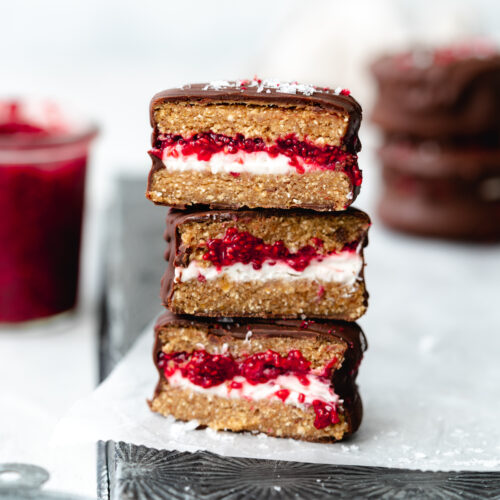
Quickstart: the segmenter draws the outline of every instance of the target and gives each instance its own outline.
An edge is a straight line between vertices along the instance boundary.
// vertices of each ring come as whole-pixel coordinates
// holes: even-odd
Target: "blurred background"
[[[159,90],[189,82],[249,77],[256,74],[261,77],[296,80],[321,85],[348,87],[363,106],[366,118],[370,111],[375,92],[375,85],[367,66],[379,53],[399,51],[416,44],[444,44],[479,35],[500,40],[500,5],[494,0],[426,0],[416,3],[409,0],[357,0],[349,2],[317,0],[308,3],[292,0],[256,1],[250,6],[222,0],[208,3],[200,0],[185,2],[95,0],[67,2],[62,0],[36,1],[23,0],[2,4],[0,17],[1,97],[32,96],[47,97],[70,105],[97,122],[101,131],[93,152],[87,184],[87,214],[84,241],[85,272],[83,276],[83,296],[86,301],[94,302],[97,285],[97,241],[103,210],[111,197],[114,177],[127,173],[147,176],[150,161],[146,154],[150,133],[148,114],[149,99]],[[371,146],[370,124],[365,118],[360,136],[367,150]],[[372,189],[371,182],[366,182],[357,205],[363,204]],[[362,152],[361,164],[368,176],[372,167]]]
[[[1,410],[0,441],[9,438],[14,445],[0,452],[0,461],[31,460],[44,457],[45,442],[58,419],[77,398],[91,390],[97,382],[97,311],[103,278],[104,240],[111,231],[108,215],[116,199],[117,178],[131,175],[146,180],[151,163],[146,153],[150,142],[149,100],[157,91],[189,82],[258,77],[349,88],[363,106],[365,118],[369,117],[377,89],[368,67],[375,58],[384,52],[397,52],[416,45],[444,45],[480,35],[500,44],[500,3],[496,0],[310,0],[255,0],[250,3],[227,0],[176,2],[153,0],[134,1],[128,0],[45,0],[22,0],[1,3],[0,12],[0,97],[47,97],[76,109],[97,123],[100,132],[92,150],[87,179],[83,242],[80,311],[74,326],[27,333],[8,329],[0,333],[0,378],[21,381],[2,388],[2,400],[10,409],[11,419]],[[366,118],[361,127],[362,152],[359,157],[365,180],[356,205],[370,212],[377,228],[374,206],[380,182],[374,152],[379,140],[376,130]],[[377,288],[375,269],[368,268],[368,287],[373,296],[372,309],[382,302],[382,287]],[[40,369],[35,360],[43,355],[48,363],[60,363],[58,372]],[[376,232],[366,253],[369,266],[374,262],[378,237]],[[26,437],[20,437],[19,426],[25,427],[32,442],[31,450],[18,448]],[[368,315],[361,325],[375,330],[375,316]],[[413,238],[400,244],[412,247],[430,244]],[[32,360],[20,366],[15,362],[21,350]],[[466,263],[471,254],[463,246],[458,250]],[[411,292],[397,290],[403,300],[411,300]],[[407,313],[416,317],[427,310],[414,308]],[[479,248],[477,252],[492,257],[491,249]],[[447,248],[434,246],[429,251],[438,253]],[[40,352],[41,341],[51,348]],[[444,285],[450,286],[443,269]],[[381,266],[379,277],[388,269]],[[32,375],[40,382],[33,386]],[[57,485],[66,485],[62,477]]]

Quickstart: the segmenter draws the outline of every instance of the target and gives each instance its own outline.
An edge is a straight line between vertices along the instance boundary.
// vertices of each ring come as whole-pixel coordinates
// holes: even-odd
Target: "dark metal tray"
[[[146,185],[144,179],[120,178],[117,182],[116,192],[120,194],[112,204],[108,213],[103,244],[104,259],[102,273],[102,292],[100,310],[99,376],[102,381],[128,350],[146,325],[161,311],[160,292],[160,281],[165,269],[164,253],[166,244],[163,238],[167,208],[155,206],[145,198]]]
[[[100,442],[99,447],[99,494],[101,499],[111,500],[134,499],[143,500],[190,499],[292,499],[363,498],[396,498],[463,499],[500,498],[500,472],[426,472],[402,469],[354,466],[337,466],[283,461],[226,457],[203,451],[193,453],[152,449],[120,442]]]

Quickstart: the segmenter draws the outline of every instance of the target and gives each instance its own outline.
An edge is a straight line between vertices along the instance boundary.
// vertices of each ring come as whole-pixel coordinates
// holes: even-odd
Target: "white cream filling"
[[[195,392],[232,399],[245,399],[249,401],[270,400],[281,400],[285,403],[301,408],[305,408],[311,405],[315,399],[334,406],[340,402],[339,396],[332,390],[329,380],[321,378],[313,374],[308,374],[303,377],[309,381],[308,385],[303,385],[296,375],[281,375],[276,378],[260,384],[252,385],[243,376],[236,376],[232,379],[218,385],[206,388],[194,384],[187,378],[183,376],[180,370],[177,370],[167,378],[169,385],[183,389],[188,389]],[[275,394],[281,390],[291,391],[284,401]],[[231,388],[231,382],[241,383],[241,388]],[[298,401],[301,394],[303,395],[303,401]]]
[[[345,251],[313,259],[303,271],[297,271],[281,260],[273,264],[271,260],[264,262],[260,269],[254,269],[252,264],[236,263],[232,265],[222,267],[219,271],[215,266],[203,267],[196,261],[191,261],[187,267],[175,266],[175,281],[184,282],[201,277],[207,280],[212,280],[223,276],[234,282],[307,279],[313,281],[332,282],[348,286],[354,284],[362,269],[364,263],[360,254],[350,251]]]
[[[259,175],[273,174],[273,175],[296,174],[297,170],[294,166],[290,165],[290,158],[283,154],[279,154],[275,157],[270,156],[267,152],[255,152],[249,153],[242,151],[232,154],[222,152],[213,154],[208,161],[203,161],[198,159],[196,154],[188,155],[183,155],[179,150],[179,146],[171,146],[164,148],[162,156],[162,161],[165,167],[169,171],[176,171],[180,172],[187,171],[208,171],[212,174],[229,173],[234,173],[239,174],[244,172]],[[304,162],[300,162],[305,171],[316,168],[312,165],[308,165]]]

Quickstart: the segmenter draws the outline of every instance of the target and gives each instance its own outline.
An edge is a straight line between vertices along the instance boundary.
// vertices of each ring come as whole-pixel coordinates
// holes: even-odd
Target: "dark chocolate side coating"
[[[176,315],[169,311],[165,311],[158,319],[155,326],[155,343],[153,351],[153,360],[158,371],[160,379],[155,391],[155,397],[160,393],[163,376],[161,369],[157,365],[158,355],[161,350],[161,343],[159,337],[161,329],[167,326],[187,327],[192,326],[207,329],[209,335],[239,339],[244,339],[250,329],[253,333],[251,338],[283,336],[298,338],[318,338],[330,339],[334,337],[345,342],[347,346],[342,367],[332,374],[332,384],[336,392],[344,402],[344,414],[349,426],[348,434],[355,432],[359,426],[362,418],[362,406],[355,381],[357,376],[359,365],[367,348],[367,342],[364,334],[360,327],[354,322],[348,322],[324,320],[317,320],[304,322],[299,320],[261,319],[250,319],[239,318],[219,320],[215,319]]]
[[[500,201],[493,202],[479,201],[470,197],[466,198],[462,197],[433,198],[420,191],[413,194],[402,193],[387,184],[379,203],[378,210],[379,217],[385,225],[399,231],[416,235],[455,240],[467,241],[500,242]]]
[[[152,140],[154,146],[157,135],[157,130],[153,112],[160,103],[171,101],[177,102],[190,101],[203,104],[224,103],[253,103],[265,105],[303,106],[304,105],[317,107],[322,110],[347,113],[349,117],[349,125],[342,143],[348,152],[356,153],[362,148],[358,138],[358,132],[362,117],[362,110],[360,105],[353,97],[344,95],[337,95],[331,90],[318,89],[310,95],[299,92],[294,94],[281,92],[274,88],[266,87],[261,92],[257,92],[257,87],[246,86],[234,87],[225,87],[220,89],[208,88],[208,83],[186,85],[181,88],[170,89],[157,93],[152,99],[150,105],[150,121],[154,130]]]
[[[485,176],[473,178],[450,177],[427,177],[423,175],[404,172],[400,169],[383,165],[382,170],[382,177],[386,190],[398,193],[402,198],[402,203],[406,203],[405,199],[415,197],[428,201],[432,204],[440,204],[445,205],[450,203],[468,205],[475,202],[480,206],[493,208],[496,204],[500,203],[500,173],[495,176]]]
[[[500,176],[500,149],[478,149],[472,148],[464,149],[444,147],[433,141],[427,141],[418,143],[400,142],[391,141],[381,146],[378,152],[379,159],[384,167],[390,168],[406,174],[410,174],[431,180],[440,178],[459,179],[466,181],[472,181],[484,178]]]
[[[424,137],[450,137],[468,134],[491,134],[496,137],[497,145],[500,138],[500,54],[483,58],[474,57],[459,59],[444,65],[432,64],[428,66],[401,65],[402,54],[381,57],[370,67],[379,87],[379,91],[372,114],[372,120],[386,131]]]
[[[235,220],[245,217],[252,217],[264,214],[273,215],[283,215],[290,216],[304,214],[313,214],[318,217],[343,217],[347,215],[353,216],[359,219],[361,223],[369,226],[371,223],[369,216],[364,212],[351,206],[347,210],[339,212],[318,213],[303,209],[282,210],[276,209],[230,210],[210,210],[190,209],[184,210],[170,209],[167,214],[166,221],[165,239],[167,243],[167,248],[165,257],[168,262],[166,271],[161,282],[161,299],[166,306],[174,293],[173,281],[175,272],[175,266],[187,266],[187,260],[189,256],[182,244],[177,228],[187,222],[196,222],[210,220],[218,221]],[[363,248],[368,244],[367,233],[363,242]]]

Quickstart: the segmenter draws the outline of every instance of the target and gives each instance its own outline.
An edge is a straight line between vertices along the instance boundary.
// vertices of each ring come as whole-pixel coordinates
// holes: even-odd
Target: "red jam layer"
[[[302,246],[297,252],[293,253],[287,248],[282,240],[277,241],[272,244],[268,244],[246,231],[240,231],[236,228],[232,227],[227,229],[223,238],[209,239],[206,244],[206,251],[203,255],[203,259],[211,262],[219,270],[224,266],[229,266],[236,263],[251,264],[256,271],[261,268],[265,260],[274,262],[283,261],[296,271],[303,271],[313,259],[319,260],[327,255],[317,252],[323,245],[323,240],[314,237],[311,245]],[[355,251],[359,242],[352,242],[344,247],[342,251]]]
[[[240,359],[235,359],[229,354],[211,354],[204,350],[196,350],[191,353],[181,352],[166,354],[160,351],[158,355],[157,364],[167,379],[174,374],[177,370],[193,384],[206,388],[216,386],[231,380],[236,376],[242,376],[252,385],[262,384],[274,379],[281,375],[288,374],[296,376],[304,386],[310,385],[306,375],[310,373],[310,362],[304,358],[301,352],[297,350],[291,350],[285,357],[271,350],[250,355]],[[316,415],[314,426],[319,429],[338,423],[339,420],[335,405],[329,404],[319,400],[314,400],[312,404]],[[290,393],[287,389],[276,391],[276,396],[285,403]],[[241,388],[241,383],[233,381],[230,388],[236,389]],[[302,393],[298,399],[303,401],[305,397]],[[331,368],[327,371],[331,372]]]
[[[357,164],[357,156],[347,152],[336,146],[319,146],[306,141],[300,141],[293,135],[278,139],[272,144],[266,144],[262,138],[245,138],[242,134],[238,134],[234,137],[208,132],[193,135],[186,139],[179,135],[166,134],[159,137],[151,153],[161,159],[165,148],[170,147],[177,147],[169,152],[174,157],[180,153],[184,156],[196,154],[199,161],[209,161],[212,155],[222,152],[226,154],[235,154],[241,151],[246,153],[265,152],[274,158],[281,154],[289,157],[289,164],[296,168],[297,172],[301,174],[305,172],[304,163],[312,167],[324,170],[340,170],[350,177],[353,186],[360,186],[362,182],[362,175]]]

